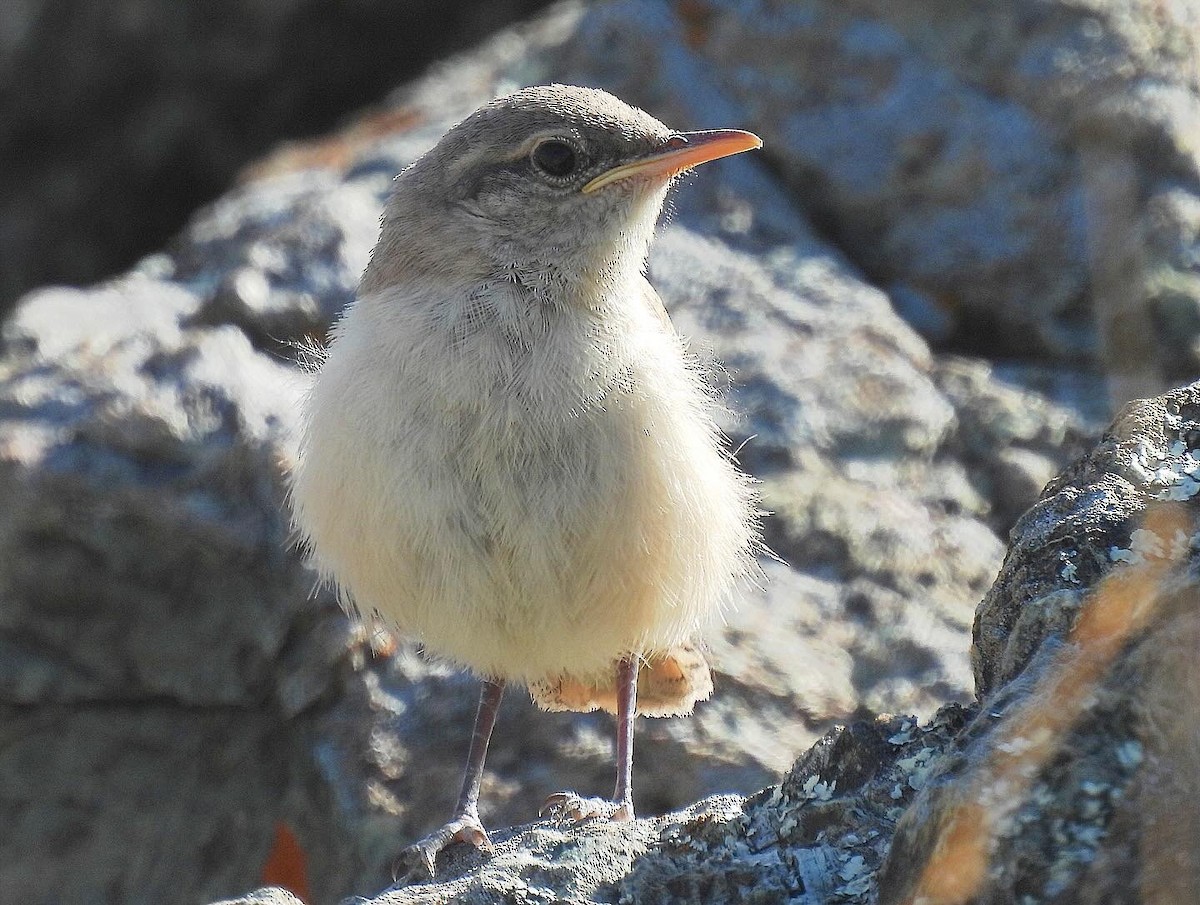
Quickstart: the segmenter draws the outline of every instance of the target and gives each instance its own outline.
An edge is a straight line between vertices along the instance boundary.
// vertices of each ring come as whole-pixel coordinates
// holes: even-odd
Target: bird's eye
[[[559,179],[569,176],[578,168],[579,156],[574,147],[565,141],[558,139],[549,139],[539,143],[532,151],[531,158],[535,167],[550,176]]]

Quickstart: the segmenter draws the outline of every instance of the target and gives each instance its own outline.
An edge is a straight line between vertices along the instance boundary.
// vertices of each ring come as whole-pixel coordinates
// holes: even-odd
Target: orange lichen
[[[1059,659],[997,729],[997,739],[960,801],[942,821],[940,837],[913,890],[904,901],[908,905],[955,905],[973,900],[987,875],[988,856],[998,829],[1024,799],[1026,791],[1042,767],[1060,748],[1062,739],[1079,718],[1111,664],[1128,640],[1146,627],[1157,608],[1168,576],[1181,564],[1164,555],[1113,569],[1090,595]],[[1157,506],[1146,513],[1143,528],[1163,540],[1162,549],[1170,549],[1169,540],[1182,531],[1189,535],[1195,530],[1184,506]]]

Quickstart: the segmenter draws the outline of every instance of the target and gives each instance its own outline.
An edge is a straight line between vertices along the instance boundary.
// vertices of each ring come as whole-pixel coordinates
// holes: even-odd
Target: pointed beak
[[[614,182],[631,177],[649,177],[666,179],[703,163],[746,151],[762,147],[762,140],[752,133],[740,130],[715,130],[675,134],[659,149],[650,154],[606,171],[585,184],[581,192],[592,193]]]

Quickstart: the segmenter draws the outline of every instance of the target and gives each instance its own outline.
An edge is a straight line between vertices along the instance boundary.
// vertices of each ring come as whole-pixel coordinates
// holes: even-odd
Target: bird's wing
[[[690,713],[698,701],[705,700],[711,695],[713,687],[710,667],[699,645],[688,643],[643,657],[638,676],[637,713],[646,716],[672,716]],[[615,667],[612,674],[600,679],[581,679],[567,675],[529,685],[529,690],[536,704],[544,710],[587,712],[599,709],[612,713],[616,712]]]
[[[644,276],[638,276],[638,290],[640,294],[642,303],[659,318],[667,332],[671,335],[675,335],[675,330],[663,303],[657,292]]]

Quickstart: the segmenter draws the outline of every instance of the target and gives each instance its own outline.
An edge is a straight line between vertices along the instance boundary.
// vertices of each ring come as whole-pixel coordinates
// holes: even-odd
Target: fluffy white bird
[[[453,839],[489,846],[476,809],[484,756],[505,682],[524,682],[541,705],[553,709],[609,709],[618,717],[618,784],[611,804],[562,793],[551,804],[577,815],[600,811],[615,819],[632,818],[632,724],[635,713],[682,714],[712,689],[706,664],[690,644],[731,602],[742,579],[754,572],[759,534],[752,482],[737,470],[714,422],[714,402],[643,272],[656,221],[674,176],[700,163],[761,146],[756,136],[737,130],[679,133],[602,91],[564,86],[528,88],[480,108],[399,176],[383,217],[381,234],[355,300],[339,321],[306,406],[304,435],[292,486],[295,521],[319,569],[362,611],[377,612],[400,632],[483,678],[484,685],[464,783],[453,820],[415,846],[431,872],[438,852]],[[643,678],[641,709],[636,695],[640,665]]]

